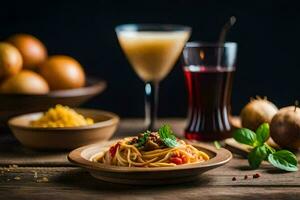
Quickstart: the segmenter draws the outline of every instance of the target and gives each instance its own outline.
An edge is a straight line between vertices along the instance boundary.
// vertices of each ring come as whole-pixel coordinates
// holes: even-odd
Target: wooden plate
[[[32,95],[10,94],[0,94],[0,127],[5,125],[9,118],[22,114],[34,112],[44,111],[53,106],[57,104],[60,104],[72,107],[76,107],[80,105],[96,95],[101,93],[106,87],[106,82],[102,80],[93,79],[88,77],[87,80],[86,86],[81,88],[76,89],[62,90],[52,91],[47,94],[41,95]]]
[[[198,178],[200,174],[223,165],[227,163],[232,158],[232,154],[227,150],[223,148],[217,149],[214,147],[202,144],[192,143],[191,144],[200,150],[205,152],[209,155],[211,159],[203,163],[184,165],[173,167],[159,167],[153,168],[131,167],[123,167],[107,165],[90,161],[92,156],[100,152],[108,150],[110,145],[116,142],[116,141],[105,142],[82,147],[72,151],[68,156],[69,161],[88,170],[92,176],[98,179],[109,182],[127,184],[149,185],[160,184],[170,184],[186,182],[194,180]]]
[[[79,113],[86,117],[94,119],[95,123],[92,125],[77,127],[55,128],[44,128],[34,127],[30,126],[30,122],[38,118],[43,114],[42,112],[36,113],[27,114],[15,117],[9,120],[9,126],[17,140],[25,146],[30,148],[46,150],[50,149],[54,150],[69,149],[74,149],[81,146],[90,144],[95,143],[101,141],[107,141],[113,134],[117,128],[119,121],[119,117],[115,114],[110,112],[98,110],[88,109],[74,109]]]

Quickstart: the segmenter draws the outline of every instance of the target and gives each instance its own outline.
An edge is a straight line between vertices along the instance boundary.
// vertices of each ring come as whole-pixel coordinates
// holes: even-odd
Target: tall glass
[[[231,97],[233,77],[235,70],[235,65],[237,49],[237,44],[232,42],[228,42],[224,44],[212,43],[206,43],[192,42],[187,43],[183,51],[184,65],[184,71],[188,93],[188,101],[189,105],[188,120],[187,126],[185,130],[185,138],[206,141],[218,140],[230,137],[232,127],[229,120],[231,112]]]
[[[159,83],[171,70],[182,51],[183,48],[190,36],[191,28],[189,27],[177,25],[148,24],[129,24],[125,25],[116,26],[116,31],[120,45],[133,68],[137,74],[145,83],[145,121],[149,130],[154,130],[154,127],[156,118],[158,98],[158,89]]]

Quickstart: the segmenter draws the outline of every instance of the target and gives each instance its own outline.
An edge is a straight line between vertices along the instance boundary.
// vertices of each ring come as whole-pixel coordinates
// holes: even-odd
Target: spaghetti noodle
[[[146,132],[141,134],[137,137],[131,137],[125,138],[119,141],[110,147],[109,150],[100,153],[93,157],[92,161],[106,164],[110,165],[132,167],[165,167],[186,164],[198,163],[203,162],[209,160],[209,156],[205,153],[197,149],[191,145],[182,140],[177,139],[172,133],[169,128],[165,126],[157,132]],[[162,133],[166,133],[166,129],[168,132],[167,136]]]

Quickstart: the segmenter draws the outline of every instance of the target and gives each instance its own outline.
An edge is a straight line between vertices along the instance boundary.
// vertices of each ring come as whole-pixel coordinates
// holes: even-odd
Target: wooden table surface
[[[218,199],[222,200],[245,199],[300,199],[300,172],[288,173],[284,173],[273,168],[265,162],[259,170],[249,170],[247,161],[241,157],[235,156],[228,164],[219,168],[209,171],[204,174],[196,181],[182,184],[158,186],[141,186],[114,184],[100,181],[95,179],[82,169],[77,167],[68,165],[48,166],[37,164],[32,166],[24,165],[16,165],[7,166],[7,163],[0,163],[0,199],[6,200],[15,199],[60,199],[69,200],[86,199],[90,200],[97,199],[120,199],[118,200],[127,199],[136,200],[140,199],[147,200],[157,199],[162,200],[187,199]],[[114,137],[119,137],[133,133],[144,126],[141,120],[134,120],[124,119],[121,123],[120,127]],[[184,121],[176,119],[170,120],[166,119],[165,121],[173,125],[177,132],[181,133],[184,125]],[[11,143],[12,148],[17,149],[22,147],[12,139],[7,141]],[[0,142],[4,138],[11,137],[6,134],[0,133]],[[253,180],[252,175],[257,173],[261,176]],[[245,181],[244,177],[245,175],[249,176]],[[235,177],[236,181],[232,181],[233,177]],[[0,158],[1,156],[3,152],[0,152]]]

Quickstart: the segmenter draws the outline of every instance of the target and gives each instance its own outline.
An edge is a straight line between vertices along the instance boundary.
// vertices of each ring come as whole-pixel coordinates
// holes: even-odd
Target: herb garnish
[[[179,146],[179,142],[178,144],[176,137],[173,132],[170,126],[168,125],[163,125],[158,131],[160,138],[166,146],[170,147],[174,147]]]
[[[268,139],[270,135],[269,123],[263,123],[256,131],[256,133],[246,128],[241,128],[234,132],[233,138],[238,142],[244,144],[249,145],[253,147],[252,151],[248,154],[248,161],[251,168],[256,169],[258,168],[263,160],[267,160],[270,163],[275,167],[287,171],[297,171],[298,169],[297,165],[298,163],[296,156],[291,152],[287,150],[281,150],[277,151],[271,147],[266,143],[265,143]]]
[[[148,131],[144,132],[142,137],[138,138],[138,140],[136,146],[139,147],[143,146],[147,141],[147,140],[151,133],[151,131],[147,130]]]
[[[221,149],[222,147],[222,146],[219,141],[215,141],[213,142],[215,147],[217,148],[215,149]]]

